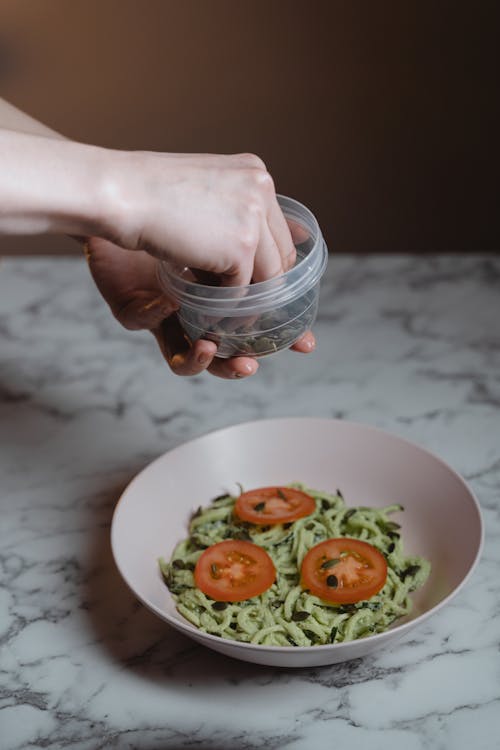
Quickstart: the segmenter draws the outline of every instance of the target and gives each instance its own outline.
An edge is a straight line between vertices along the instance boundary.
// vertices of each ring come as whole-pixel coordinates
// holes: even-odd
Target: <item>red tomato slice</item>
[[[287,487],[265,487],[242,493],[237,500],[234,509],[235,513],[241,520],[260,525],[273,525],[290,522],[311,514],[316,510],[316,503],[314,498],[299,490]]]
[[[227,540],[210,546],[202,553],[195,566],[194,577],[196,586],[205,594],[218,601],[233,602],[242,601],[258,595],[265,591],[274,583],[276,576],[276,570],[270,557],[264,549],[250,542],[237,540]]]
[[[383,555],[374,547],[368,543],[350,538],[333,538],[320,543],[310,549],[304,558],[301,569],[301,585],[323,600],[336,603],[354,603],[368,599],[381,590],[386,582],[387,574],[387,564]]]

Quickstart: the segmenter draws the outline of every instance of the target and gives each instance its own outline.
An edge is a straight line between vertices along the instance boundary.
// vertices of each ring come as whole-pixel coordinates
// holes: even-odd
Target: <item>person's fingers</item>
[[[295,245],[298,245],[308,240],[310,236],[306,228],[297,222],[287,217],[286,222],[288,227],[291,234],[292,239]]]
[[[266,220],[263,220],[261,226],[258,245],[255,255],[252,279],[255,282],[265,281],[283,273],[283,266],[281,254],[272,233]]]
[[[211,374],[224,379],[242,379],[255,374],[258,369],[258,363],[255,359],[248,357],[235,357],[227,359],[214,358],[208,369]]]
[[[216,345],[212,342],[200,339],[194,343],[190,349],[184,352],[179,352],[173,355],[168,361],[170,367],[174,374],[182,376],[191,376],[199,374],[209,368],[214,359],[216,351]]]
[[[241,379],[254,374],[258,368],[258,364],[254,359],[246,357],[237,357],[229,359],[219,359],[215,357],[217,348],[214,342],[201,339],[191,345],[181,328],[176,315],[172,315],[152,332],[156,339],[164,357],[174,374],[182,376],[192,376],[207,370],[213,375],[225,379]]]
[[[315,350],[316,345],[316,341],[314,336],[311,331],[307,331],[298,341],[293,344],[290,348],[294,351],[302,353],[309,353]]]
[[[292,237],[291,231],[280,207],[276,197],[273,198],[268,217],[268,224],[276,244],[281,257],[282,267],[285,272],[292,268],[296,260],[296,249]]]
[[[212,362],[217,348],[214,342],[200,339],[191,345],[181,328],[176,315],[172,315],[152,331],[158,343],[163,355],[173,372],[177,375],[187,376],[202,373]]]
[[[232,286],[236,287],[241,286],[246,286],[251,283],[254,269],[253,253],[251,249],[245,250],[245,252],[239,263],[232,268],[221,274],[220,279],[223,286]]]

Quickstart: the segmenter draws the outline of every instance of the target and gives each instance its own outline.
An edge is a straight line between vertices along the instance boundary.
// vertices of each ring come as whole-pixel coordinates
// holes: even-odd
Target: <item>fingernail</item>
[[[306,343],[306,345],[309,350],[313,350],[315,348],[316,344],[315,340],[313,339],[307,339],[305,343]]]
[[[209,360],[209,356],[205,353],[201,353],[198,357],[197,360],[199,364],[203,366],[207,364]]]
[[[234,373],[234,377],[239,378],[243,378],[253,374],[254,370],[254,368],[251,364],[241,365],[241,370]]]
[[[183,354],[177,353],[170,359],[170,366],[174,369],[181,367],[185,362],[185,358]]]

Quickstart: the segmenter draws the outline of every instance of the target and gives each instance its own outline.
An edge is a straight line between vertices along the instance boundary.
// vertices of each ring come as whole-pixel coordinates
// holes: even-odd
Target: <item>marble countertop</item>
[[[220,381],[208,375],[185,379],[174,377],[161,360],[151,335],[121,330],[91,284],[84,262],[77,259],[4,259],[0,265],[0,451],[1,543],[0,634],[1,650],[0,747],[5,750],[42,748],[159,750],[165,748],[300,750],[331,747],[359,750],[492,749],[500,744],[500,257],[343,257],[332,258],[324,282],[317,326],[318,350],[310,357],[286,352],[262,361],[258,376],[245,381]],[[218,427],[263,417],[301,415],[338,417],[373,424],[417,442],[438,453],[468,480],[481,502],[486,528],[485,552],[472,580],[453,602],[390,649],[372,657],[329,667],[294,671],[262,667],[228,659],[196,645],[145,610],[122,583],[110,555],[109,528],[115,502],[133,475],[153,458],[180,443]]]

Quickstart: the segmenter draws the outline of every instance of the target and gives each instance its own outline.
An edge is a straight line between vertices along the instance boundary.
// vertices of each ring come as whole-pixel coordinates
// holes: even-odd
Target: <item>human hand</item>
[[[226,285],[244,285],[276,276],[292,267],[295,261],[296,253],[290,230],[277,201],[272,179],[260,158],[252,154],[220,155],[174,154],[143,152],[111,152],[110,163],[106,171],[106,192],[108,199],[103,201],[102,230],[100,235],[132,250],[142,250],[161,258],[168,258],[185,266],[217,274]]]
[[[179,374],[193,374],[207,368],[224,377],[251,375],[259,366],[254,359],[246,357],[214,362],[216,347],[213,342],[199,341],[190,348],[184,338],[175,341],[174,306],[158,289],[152,255],[170,259],[190,268],[219,275],[223,284],[244,285],[276,276],[294,266],[296,253],[290,230],[278,204],[272,180],[261,160],[250,153],[228,156],[115,151],[50,137],[33,135],[0,128],[0,205],[0,231],[11,233],[61,233],[94,238],[90,244],[90,264],[97,283],[117,318],[130,328],[147,328],[154,333],[172,369]],[[315,346],[310,333],[293,347],[300,351],[309,351]],[[133,259],[123,247],[138,254]],[[181,340],[186,350],[177,348]]]
[[[220,155],[179,154],[121,151],[12,131],[0,128],[0,232],[28,234],[33,233],[50,233],[101,237],[129,250],[142,250],[192,268],[218,275],[223,285],[243,285],[277,276],[294,265],[296,254],[289,227],[279,206],[272,179],[260,158],[252,154]]]
[[[249,377],[258,370],[258,362],[253,357],[236,357],[229,359],[216,358],[216,346],[214,342],[200,339],[191,346],[184,335],[175,315],[176,304],[165,295],[158,283],[156,273],[156,260],[144,251],[128,251],[110,242],[97,238],[92,238],[86,244],[86,254],[90,270],[97,286],[117,320],[126,328],[133,330],[143,329],[150,330],[156,338],[163,356],[176,375],[195,375],[207,370],[214,375],[228,379]],[[313,351],[315,347],[315,340],[312,332],[308,332],[291,347],[295,351],[305,353]]]

